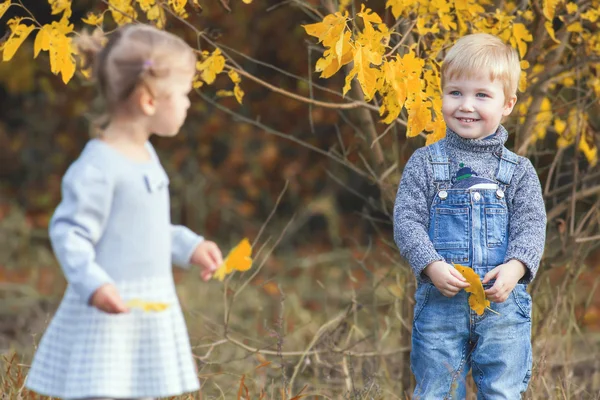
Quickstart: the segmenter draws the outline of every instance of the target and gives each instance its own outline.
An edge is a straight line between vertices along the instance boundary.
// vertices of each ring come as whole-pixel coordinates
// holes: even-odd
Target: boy
[[[478,399],[518,399],[527,387],[531,372],[531,299],[525,288],[535,277],[544,248],[546,217],[539,179],[530,161],[511,152],[504,147],[508,134],[501,124],[502,118],[510,114],[516,102],[516,91],[520,74],[520,65],[516,51],[496,37],[486,34],[473,34],[461,38],[448,53],[442,66],[443,116],[447,126],[447,138],[414,152],[404,169],[394,209],[394,237],[402,255],[410,263],[418,282],[412,336],[411,368],[416,379],[414,399],[462,399],[466,397],[465,379],[470,368],[478,390]],[[481,277],[494,313],[487,310],[480,316],[470,309],[465,289],[469,285],[452,263],[469,266]]]

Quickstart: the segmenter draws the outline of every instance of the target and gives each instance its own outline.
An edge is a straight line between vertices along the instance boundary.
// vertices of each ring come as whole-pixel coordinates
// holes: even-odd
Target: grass
[[[413,384],[408,364],[414,283],[407,268],[396,263],[392,249],[375,248],[316,255],[299,259],[282,255],[258,256],[254,269],[243,275],[235,275],[223,282],[204,283],[192,272],[177,273],[179,294],[186,317],[202,385],[201,393],[177,398],[182,399],[403,399],[409,398]],[[532,379],[525,399],[600,399],[600,334],[582,326],[583,314],[579,311],[592,296],[577,278],[579,274],[567,269],[558,281],[552,270],[540,272],[534,290],[534,313],[533,328],[534,366]],[[4,356],[0,387],[3,399],[37,399],[22,388],[35,343],[43,331],[43,325],[35,332],[21,332],[20,340],[14,342]],[[31,291],[25,291],[23,307],[35,307]],[[60,298],[60,292],[46,296],[56,305]],[[469,399],[475,399],[473,384],[469,379]]]

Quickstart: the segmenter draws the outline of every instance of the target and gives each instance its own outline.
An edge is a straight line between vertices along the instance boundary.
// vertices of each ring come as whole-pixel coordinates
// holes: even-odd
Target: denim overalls
[[[480,317],[468,307],[468,293],[462,290],[452,298],[444,297],[432,283],[421,283],[417,289],[412,338],[411,367],[417,383],[413,399],[462,399],[466,398],[465,379],[470,368],[478,390],[478,399],[518,399],[527,387],[531,372],[531,299],[524,284],[518,284],[504,303],[491,303],[490,307],[501,315],[486,310]],[[430,210],[429,236],[437,252],[449,262],[472,267],[482,279],[487,272],[504,262],[508,241],[509,212],[504,195],[519,160],[515,154],[503,147],[497,172],[495,185],[486,185],[482,188],[453,189],[450,178],[450,164],[445,149],[445,139],[429,146],[430,160],[432,164],[436,191]]]

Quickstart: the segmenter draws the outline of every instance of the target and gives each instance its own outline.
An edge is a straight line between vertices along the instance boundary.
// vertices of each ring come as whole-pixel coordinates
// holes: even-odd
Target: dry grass
[[[199,369],[203,390],[194,396],[184,396],[177,399],[286,399],[312,398],[333,399],[408,399],[412,384],[408,366],[408,355],[411,324],[413,280],[407,269],[394,264],[391,249],[361,250],[359,258],[343,252],[315,256],[304,260],[268,255],[265,250],[257,257],[256,271],[265,264],[253,280],[250,274],[234,276],[223,285],[216,282],[205,284],[192,274],[187,274],[178,287]],[[565,273],[557,285],[548,272],[541,272],[534,289],[533,343],[535,356],[533,376],[526,399],[600,399],[600,334],[583,330],[576,310],[591,293],[578,291],[577,273]],[[0,379],[1,399],[32,399],[37,398],[22,388],[35,341],[39,339],[40,329],[35,337],[23,331],[22,336],[29,338],[29,345],[16,340],[3,359],[4,371]],[[474,399],[471,381],[469,399]]]

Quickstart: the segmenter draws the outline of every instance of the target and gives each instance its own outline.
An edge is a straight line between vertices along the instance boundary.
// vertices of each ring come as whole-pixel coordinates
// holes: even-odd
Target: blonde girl
[[[26,383],[27,388],[44,395],[69,399],[145,399],[177,395],[198,390],[199,385],[184,319],[176,294],[171,267],[173,263],[185,268],[193,264],[200,266],[202,278],[207,281],[223,259],[217,244],[205,240],[187,228],[170,223],[169,181],[148,138],[153,134],[163,137],[175,136],[184,122],[190,103],[188,95],[192,88],[196,58],[192,49],[176,36],[146,25],[136,24],[123,27],[111,34],[107,42],[101,34],[83,35],[77,42],[79,51],[91,64],[96,83],[106,105],[107,117],[99,136],[89,141],[78,158],[68,169],[62,181],[62,199],[51,220],[49,230],[52,246],[69,284],[58,309],[39,344]],[[157,302],[167,306],[163,311],[148,312],[128,307],[129,301]]]

